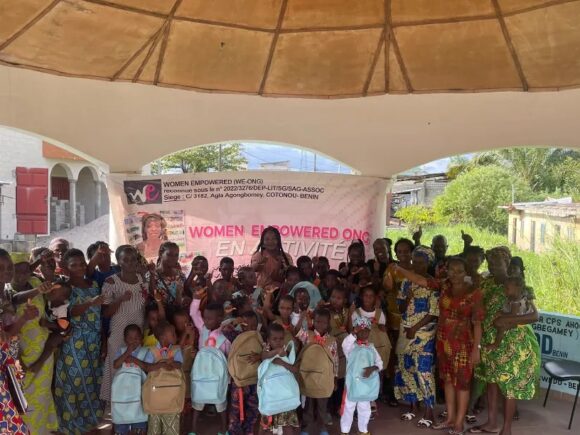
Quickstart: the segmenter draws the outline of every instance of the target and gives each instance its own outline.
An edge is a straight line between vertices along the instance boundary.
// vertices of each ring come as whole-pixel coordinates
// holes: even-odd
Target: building
[[[502,207],[507,210],[509,215],[508,232],[509,241],[521,249],[536,252],[542,252],[550,248],[554,239],[559,237],[565,240],[575,241],[580,233],[580,203],[573,203],[570,197],[561,199],[541,202],[517,203]]]
[[[15,239],[16,234],[35,236],[86,224],[108,212],[108,195],[104,184],[107,168],[98,166],[71,152],[36,137],[13,130],[0,127],[0,149],[3,155],[0,164],[0,239],[10,241]]]

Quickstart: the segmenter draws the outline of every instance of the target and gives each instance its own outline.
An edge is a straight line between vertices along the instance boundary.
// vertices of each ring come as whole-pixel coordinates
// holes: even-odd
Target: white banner
[[[285,251],[295,259],[301,255],[328,257],[332,267],[337,267],[339,262],[347,260],[347,247],[353,240],[361,239],[369,251],[375,238],[384,236],[385,225],[387,180],[362,176],[287,172],[227,172],[153,176],[111,175],[108,182],[113,221],[111,239],[113,246],[125,243],[135,245],[149,259],[156,258],[159,245],[164,239],[176,242],[181,248],[181,263],[186,266],[198,254],[208,258],[211,267],[215,267],[221,257],[228,256],[233,258],[237,266],[249,264],[251,256],[256,249],[263,228],[272,224],[280,230]]]

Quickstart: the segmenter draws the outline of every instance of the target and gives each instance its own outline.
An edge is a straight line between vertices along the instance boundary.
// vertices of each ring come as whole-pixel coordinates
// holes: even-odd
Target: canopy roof
[[[541,90],[580,86],[580,1],[558,0],[195,0],[0,0],[0,63],[70,76],[142,83],[210,91],[256,94],[268,96],[341,97],[391,93],[499,90]]]

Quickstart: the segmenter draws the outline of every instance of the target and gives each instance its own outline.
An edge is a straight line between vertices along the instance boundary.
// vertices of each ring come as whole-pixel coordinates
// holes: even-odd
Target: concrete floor
[[[560,400],[555,397],[550,399],[545,410],[542,406],[543,400],[543,396],[530,402],[520,402],[519,406],[521,419],[513,424],[513,435],[575,435],[580,434],[580,409],[577,414],[571,430],[567,430],[568,424],[573,402]],[[379,403],[379,416],[370,424],[369,429],[372,434],[407,435],[423,435],[436,432],[428,429],[417,428],[414,422],[401,422],[399,416],[402,408],[391,408]],[[200,421],[203,429],[197,435],[213,435],[217,434],[218,417],[210,418],[204,416]],[[334,435],[339,434],[338,420],[335,420],[333,426],[329,427],[329,434]],[[111,434],[110,426],[97,432],[102,435]],[[486,416],[486,410],[479,417],[480,423],[484,423]],[[352,434],[356,434],[356,425],[353,425]],[[441,412],[442,406],[437,407],[437,413]]]

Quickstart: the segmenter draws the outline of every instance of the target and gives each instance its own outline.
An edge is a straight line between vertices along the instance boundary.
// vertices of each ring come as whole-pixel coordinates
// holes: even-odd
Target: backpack
[[[303,349],[298,357],[299,369],[299,378],[301,393],[305,396],[311,398],[328,398],[332,395],[334,388],[334,365],[332,356],[327,347],[315,342],[310,342],[310,338],[313,333],[309,331],[309,342]],[[330,336],[326,336],[327,344],[331,344],[335,339]]]
[[[215,342],[214,346],[205,346],[200,349],[197,354],[191,372],[191,399],[193,403],[208,404],[220,404],[226,402],[229,381],[228,364],[226,357],[220,348],[226,339],[224,335],[220,334]],[[209,331],[204,327],[202,332],[203,342],[206,343],[209,336]]]
[[[112,382],[111,391],[111,410],[112,420],[114,424],[128,424],[146,422],[149,416],[144,412],[141,400],[142,391],[142,387],[147,377],[143,370],[137,366],[124,364],[115,374]],[[136,358],[143,362],[148,351],[148,347],[141,347],[138,352]],[[127,347],[122,347],[121,352],[125,352]]]
[[[366,367],[375,365],[375,354],[373,344],[366,346],[355,345],[348,358],[346,376],[346,392],[348,400],[352,402],[362,402],[373,401],[377,399],[379,394],[380,382],[379,371],[374,371],[369,378],[363,378],[363,372]]]
[[[258,368],[261,362],[250,364],[246,359],[253,353],[261,354],[263,350],[263,341],[261,335],[256,331],[248,331],[239,335],[233,342],[228,358],[228,371],[237,387],[243,387],[256,384],[258,379]]]
[[[382,313],[380,309],[376,309],[374,319],[371,319],[372,321],[371,329],[369,339],[369,343],[372,343],[379,354],[386,368],[389,361],[392,346],[389,338],[386,332],[380,330],[378,323],[381,313]],[[359,309],[357,309],[357,315],[362,318],[363,316]]]
[[[172,370],[161,369],[149,373],[142,389],[143,410],[148,414],[174,414],[181,413],[183,409],[185,400],[185,379],[182,370],[178,369]],[[169,349],[167,358],[162,358],[161,354],[161,350],[155,347],[150,349],[155,358],[155,362],[166,359],[170,359],[173,355],[174,349]]]
[[[258,408],[261,415],[270,416],[294,410],[300,406],[300,392],[299,385],[293,373],[281,366],[272,363],[277,357],[290,364],[294,364],[296,357],[295,353],[294,342],[290,341],[285,348],[289,354],[284,357],[277,356],[263,361],[258,368],[258,382],[257,386],[258,400]]]

